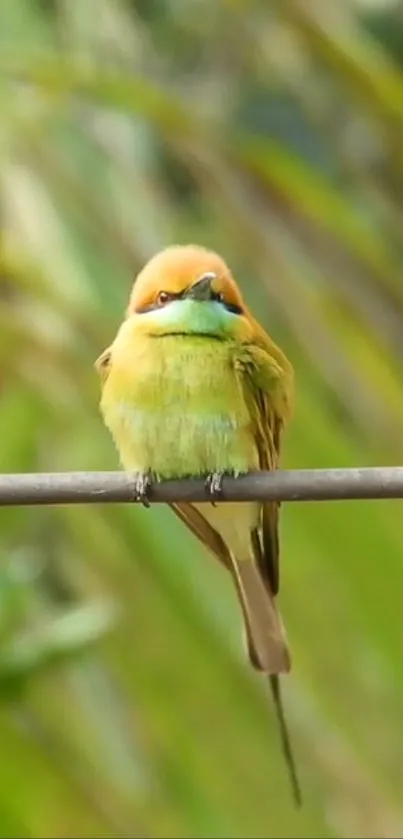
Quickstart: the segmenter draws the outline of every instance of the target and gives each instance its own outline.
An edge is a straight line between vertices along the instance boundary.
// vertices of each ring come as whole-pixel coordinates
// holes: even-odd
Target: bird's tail
[[[280,691],[279,674],[289,672],[291,661],[281,620],[275,606],[274,598],[263,581],[258,568],[252,559],[240,561],[231,556],[233,574],[243,612],[249,658],[254,668],[267,673],[274,703],[281,741],[282,749],[290,779],[294,800],[297,806],[301,806],[301,793]]]
[[[270,675],[289,672],[291,664],[290,657],[281,620],[277,612],[273,596],[263,582],[259,569],[252,559],[240,560],[231,555],[233,575],[244,617],[249,655],[251,662],[255,668],[263,671]]]
[[[302,801],[302,795],[292,748],[287,723],[285,717],[280,687],[280,680],[278,675],[270,675],[269,678],[270,687],[275,707],[276,714],[280,735],[282,750],[288,772],[294,800],[297,807],[301,807]]]

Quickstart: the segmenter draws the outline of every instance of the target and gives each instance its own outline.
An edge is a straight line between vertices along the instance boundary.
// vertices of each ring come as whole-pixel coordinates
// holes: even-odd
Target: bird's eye
[[[224,296],[222,292],[215,292],[213,296],[213,298],[215,301],[223,303],[224,301]]]
[[[164,291],[160,291],[157,297],[157,301],[158,305],[163,306],[167,304],[171,298],[170,294],[169,293]]]

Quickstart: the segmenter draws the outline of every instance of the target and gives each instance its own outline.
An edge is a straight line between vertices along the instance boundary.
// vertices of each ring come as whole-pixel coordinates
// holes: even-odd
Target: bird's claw
[[[211,503],[215,506],[215,502],[214,499],[220,497],[223,491],[223,474],[218,472],[212,472],[207,478],[205,484],[207,492],[211,499]]]
[[[135,500],[140,503],[146,508],[150,507],[149,495],[151,487],[153,482],[150,473],[144,472],[146,473],[140,473],[136,476],[135,483]]]

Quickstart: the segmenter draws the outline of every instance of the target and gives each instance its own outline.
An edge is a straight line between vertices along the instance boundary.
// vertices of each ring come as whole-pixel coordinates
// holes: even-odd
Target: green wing
[[[279,467],[281,436],[282,432],[291,412],[291,404],[293,385],[292,377],[293,373],[291,366],[285,357],[278,355],[275,359],[263,346],[247,345],[237,363],[251,415],[254,433],[259,455],[259,465],[262,470],[273,470]],[[256,558],[262,574],[272,593],[276,595],[279,589],[279,552],[278,521],[280,504],[275,501],[263,504],[261,526],[254,536],[254,546]]]

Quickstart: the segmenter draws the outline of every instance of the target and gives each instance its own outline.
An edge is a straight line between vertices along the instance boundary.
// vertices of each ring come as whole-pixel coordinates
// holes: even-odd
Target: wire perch
[[[304,501],[323,501],[403,498],[403,467],[375,467],[365,468],[298,470],[278,470],[274,472],[255,472],[235,478],[224,476],[221,495],[217,503],[224,501],[270,500],[299,502]],[[135,474],[123,472],[95,472],[0,474],[0,506],[136,502]],[[204,478],[190,479],[154,482],[149,495],[150,503],[199,502],[207,500]]]

